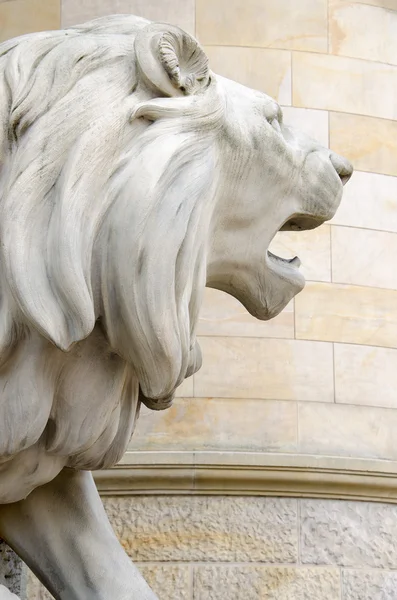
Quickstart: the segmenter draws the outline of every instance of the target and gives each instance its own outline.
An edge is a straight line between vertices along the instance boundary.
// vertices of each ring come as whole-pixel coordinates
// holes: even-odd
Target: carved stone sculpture
[[[168,408],[177,387],[200,367],[201,355],[194,335],[205,285],[234,295],[255,318],[271,319],[305,286],[298,259],[283,260],[267,250],[277,231],[313,228],[333,217],[352,169],[348,161],[284,125],[279,105],[268,96],[211,73],[206,56],[196,41],[179,28],[126,15],[103,18],[66,30],[28,35],[0,44],[0,297],[0,534],[29,565],[55,597],[62,600],[148,600],[156,598],[120,546],[108,522],[90,472],[117,464],[132,435],[141,401],[154,410]]]

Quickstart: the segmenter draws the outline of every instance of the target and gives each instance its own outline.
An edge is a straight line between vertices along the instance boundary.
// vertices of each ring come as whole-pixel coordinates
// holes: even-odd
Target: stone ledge
[[[265,496],[285,496],[385,502],[397,504],[397,463],[389,461],[281,454],[217,452],[127,452],[120,464],[115,468],[93,473],[101,496],[167,494]]]

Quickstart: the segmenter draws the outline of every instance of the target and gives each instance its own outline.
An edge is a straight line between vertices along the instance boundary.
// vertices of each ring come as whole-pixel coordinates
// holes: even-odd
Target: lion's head
[[[283,124],[280,108],[273,99],[211,73],[205,53],[191,36],[173,26],[151,23],[132,16],[106,17],[65,31],[39,33],[12,40],[0,45],[0,74],[5,92],[0,100],[0,170],[1,308],[1,350],[4,363],[20,340],[35,331],[63,351],[69,351],[100,326],[112,352],[126,361],[139,381],[143,400],[153,407],[164,406],[182,380],[198,368],[201,358],[194,338],[204,285],[222,289],[239,299],[253,315],[261,319],[273,318],[304,285],[297,258],[287,261],[270,254],[268,246],[279,229],[310,229],[331,218],[340,202],[343,184],[353,172],[350,163]]]

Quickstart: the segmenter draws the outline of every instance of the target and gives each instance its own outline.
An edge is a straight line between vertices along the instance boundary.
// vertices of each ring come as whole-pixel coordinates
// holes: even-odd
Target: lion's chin
[[[260,320],[269,320],[275,318],[288,304],[298,293],[302,291],[305,285],[305,279],[303,275],[299,270],[300,260],[296,257],[290,260],[281,259],[272,253],[268,252],[265,269],[263,273],[259,284],[244,286],[245,294],[233,294],[245,307],[251,315]]]

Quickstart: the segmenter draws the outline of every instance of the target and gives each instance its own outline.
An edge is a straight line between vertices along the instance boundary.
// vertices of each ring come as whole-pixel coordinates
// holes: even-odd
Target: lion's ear
[[[206,87],[209,82],[210,75],[207,56],[196,40],[178,27],[160,23],[155,23],[148,26],[139,32],[135,41],[135,47],[138,67],[144,83],[162,95],[169,96],[179,96],[195,94]]]

